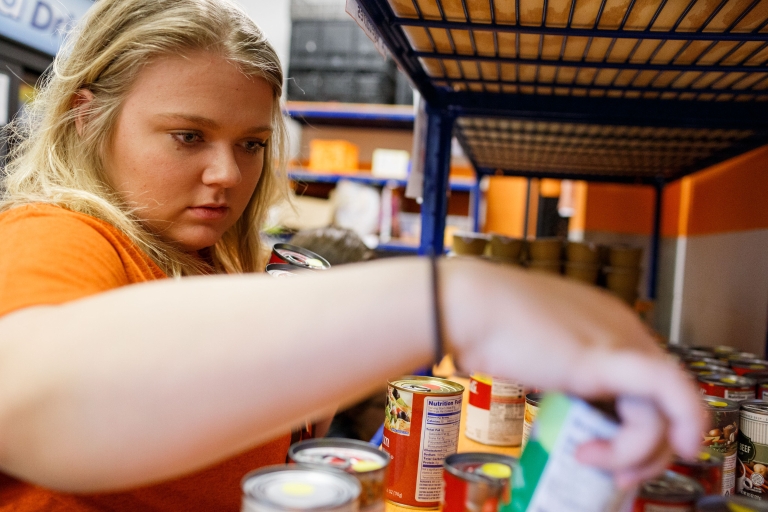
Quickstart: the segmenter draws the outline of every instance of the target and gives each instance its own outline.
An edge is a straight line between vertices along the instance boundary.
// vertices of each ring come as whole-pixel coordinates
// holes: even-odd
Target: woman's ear
[[[94,98],[93,92],[85,88],[79,89],[74,98],[72,107],[75,113],[75,125],[77,133],[81,136],[83,135],[85,124],[87,120],[86,113],[88,109],[87,107]]]

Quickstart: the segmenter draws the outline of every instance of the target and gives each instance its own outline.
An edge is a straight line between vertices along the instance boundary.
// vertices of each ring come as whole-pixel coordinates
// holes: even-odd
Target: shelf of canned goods
[[[768,142],[768,7],[759,0],[680,1],[538,0],[357,0],[359,22],[378,38],[425,99],[427,120],[422,217],[421,253],[441,253],[443,245],[451,138],[456,135],[478,176],[503,175],[652,185],[656,191],[648,296],[655,297],[660,232],[661,194],[666,184]]]

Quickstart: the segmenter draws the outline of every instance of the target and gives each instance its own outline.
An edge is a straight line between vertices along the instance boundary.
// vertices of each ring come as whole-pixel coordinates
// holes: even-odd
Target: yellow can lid
[[[500,463],[490,462],[491,463],[486,463],[481,466],[480,470],[483,474],[492,478],[503,479],[507,479],[511,477],[512,471],[508,465]]]

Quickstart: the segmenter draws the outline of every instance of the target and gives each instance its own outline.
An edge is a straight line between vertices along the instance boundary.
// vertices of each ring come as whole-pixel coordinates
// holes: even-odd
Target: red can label
[[[489,486],[482,487],[477,485],[472,486],[472,484],[454,475],[447,471],[444,471],[444,504],[441,512],[464,512],[467,510],[476,510],[479,512],[497,512],[499,504],[499,491]],[[473,505],[469,508],[467,504]]]
[[[387,500],[406,506],[429,508],[437,508],[440,502],[443,476],[443,459],[457,451],[462,401],[462,387],[448,381],[446,387],[433,378],[415,382],[410,389],[400,381],[397,386],[389,385],[385,419],[385,426],[382,447],[391,457],[386,494]],[[451,395],[441,388],[456,389]]]
[[[755,398],[755,390],[754,386],[727,386],[712,382],[707,382],[699,381],[699,385],[704,395],[715,396],[733,400],[738,402]]]
[[[695,506],[693,502],[685,503],[667,503],[647,500],[638,498],[635,502],[633,512],[695,512]]]

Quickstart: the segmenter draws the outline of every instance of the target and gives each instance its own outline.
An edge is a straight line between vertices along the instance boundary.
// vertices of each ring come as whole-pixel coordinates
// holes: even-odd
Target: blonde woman
[[[613,470],[619,483],[627,486],[661,469],[672,451],[693,456],[702,422],[696,392],[674,365],[665,359],[634,314],[598,290],[470,261],[439,261],[439,294],[433,294],[431,264],[422,258],[359,264],[288,282],[253,274],[262,268],[264,251],[257,233],[267,206],[286,189],[282,165],[284,135],[279,101],[283,80],[278,59],[258,28],[240,10],[224,0],[99,0],[57,60],[34,105],[29,127],[16,126],[16,146],[7,165],[0,226],[0,510],[238,510],[240,477],[250,469],[284,460],[290,428],[359,399],[390,377],[431,362],[434,352],[433,308],[441,309],[446,342],[462,366],[582,395],[644,398],[619,400],[624,426],[616,441],[581,447],[582,460]]]

